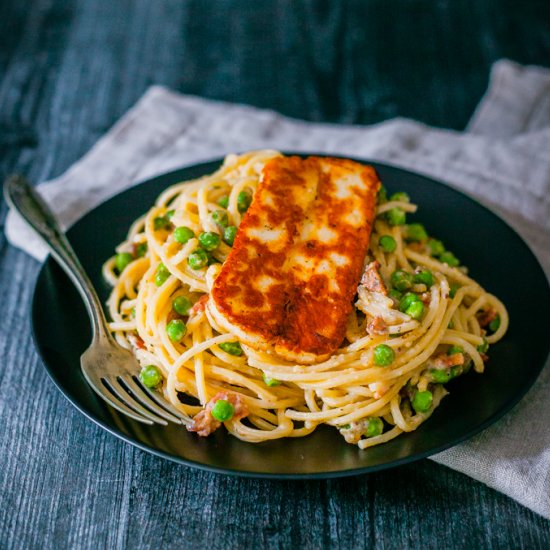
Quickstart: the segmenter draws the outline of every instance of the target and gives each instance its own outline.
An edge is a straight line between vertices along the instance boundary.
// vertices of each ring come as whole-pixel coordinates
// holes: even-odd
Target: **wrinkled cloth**
[[[433,177],[472,196],[504,218],[529,243],[548,275],[550,268],[550,70],[537,67],[524,67],[502,59],[493,66],[488,90],[476,110],[465,133],[434,128],[406,119],[395,119],[371,126],[319,124],[289,119],[271,111],[180,95],[158,86],[152,86],[133,108],[79,161],[57,179],[39,185],[38,189],[57,215],[64,227],[68,227],[88,211],[109,197],[138,182],[175,168],[220,157],[228,153],[265,148],[358,157],[391,164]],[[550,367],[548,363],[535,385],[518,405],[500,421],[466,442],[431,457],[435,461],[462,472],[513,498],[550,519],[550,431],[546,423],[550,417]],[[46,249],[15,213],[9,212],[5,233],[12,243],[41,261],[46,257]]]

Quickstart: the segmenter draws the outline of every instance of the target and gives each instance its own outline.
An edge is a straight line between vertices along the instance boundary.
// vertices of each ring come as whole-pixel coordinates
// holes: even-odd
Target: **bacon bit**
[[[373,319],[373,320],[369,322],[366,329],[368,334],[373,335],[383,335],[388,333],[388,327],[382,317],[378,316]]]
[[[366,421],[363,420],[359,421],[355,421],[350,423],[349,428],[340,428],[340,432],[348,443],[355,444],[359,442],[362,436],[365,432],[367,428],[368,424]]]
[[[481,311],[477,315],[477,317],[480,327],[485,327],[489,325],[497,316],[497,312],[492,308],[489,308],[491,309]]]
[[[438,355],[429,360],[430,365],[434,368],[439,369],[446,369],[454,366],[461,365],[465,364],[465,359],[464,354],[460,353],[456,353],[449,355],[444,353],[439,355]]]
[[[209,296],[208,294],[204,294],[204,295],[200,297],[198,301],[192,306],[189,312],[190,317],[191,316],[204,312],[206,304],[208,300]]]
[[[361,284],[366,287],[366,289],[372,292],[377,292],[382,294],[387,295],[387,291],[386,287],[378,270],[379,270],[380,265],[378,261],[373,261],[366,266],[365,270],[361,279]]]
[[[198,433],[199,436],[206,437],[208,436],[221,426],[221,423],[212,417],[209,410],[203,409],[194,417],[191,425],[187,427],[188,431]]]
[[[423,303],[425,305],[429,305],[431,301],[431,293],[429,292],[425,292],[421,294],[420,295],[420,299]]]
[[[225,400],[232,404],[235,411],[232,420],[239,420],[249,415],[249,411],[240,395],[228,392],[218,392],[206,405],[204,409],[195,416],[192,423],[187,429],[192,432],[196,432],[199,436],[206,437],[208,436],[221,426],[221,422],[217,420],[210,414],[213,407],[218,400]]]
[[[375,382],[377,383],[372,383],[368,385],[369,390],[373,392],[373,396],[375,399],[379,399],[388,391],[389,387],[388,385],[383,383],[384,382]]]
[[[144,340],[137,334],[128,334],[128,339],[135,349],[146,349],[146,346]]]
[[[480,357],[481,357],[484,363],[488,361],[489,360],[489,356],[485,353],[480,353]]]

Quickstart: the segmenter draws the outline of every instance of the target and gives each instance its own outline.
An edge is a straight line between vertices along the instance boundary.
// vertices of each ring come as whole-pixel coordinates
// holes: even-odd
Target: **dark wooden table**
[[[38,0],[23,2],[0,1],[0,177],[19,171],[38,182],[59,175],[75,161],[155,82],[186,93],[267,107],[301,119],[368,124],[396,116],[412,117],[437,126],[463,129],[487,84],[490,64],[501,56],[532,64],[550,65],[549,2],[420,0],[352,2],[117,0]],[[2,234],[0,248],[0,299],[2,315],[0,338],[0,548],[116,548],[120,547],[257,548],[549,548],[550,523],[508,498],[467,477],[426,460],[391,471],[345,480],[300,482],[248,480],[196,471],[156,458],[114,438],[85,419],[57,391],[47,377],[31,341],[29,311],[31,293],[39,264],[8,245]],[[2,221],[7,208],[2,202]]]

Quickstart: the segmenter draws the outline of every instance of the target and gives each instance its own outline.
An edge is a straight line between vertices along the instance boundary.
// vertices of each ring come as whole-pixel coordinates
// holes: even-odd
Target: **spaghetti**
[[[489,346],[502,338],[508,327],[508,315],[503,304],[474,281],[441,242],[429,237],[421,224],[406,224],[406,214],[417,210],[403,192],[387,198],[381,189],[364,273],[342,345],[328,360],[314,364],[295,364],[246,345],[216,322],[207,306],[209,294],[232,245],[238,227],[260,181],[265,162],[281,154],[272,150],[229,156],[215,173],[165,189],[149,212],[132,224],[127,239],[104,265],[103,275],[113,288],[108,303],[111,330],[120,345],[133,350],[143,369],[141,379],[148,386],[154,385],[188,418],[187,428],[206,436],[223,423],[232,435],[249,442],[308,435],[321,423],[336,427],[347,441],[365,449],[415,429],[431,415],[446,394],[445,383],[471,369],[483,373]]]

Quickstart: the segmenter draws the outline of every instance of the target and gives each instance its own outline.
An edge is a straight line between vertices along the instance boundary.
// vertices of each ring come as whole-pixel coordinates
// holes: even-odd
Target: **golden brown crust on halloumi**
[[[309,363],[326,359],[342,344],[353,300],[362,272],[374,218],[379,180],[373,168],[350,160],[316,157],[277,157],[267,162],[252,203],[239,228],[233,247],[214,284],[208,306],[218,323],[254,348],[270,351],[289,361]]]

